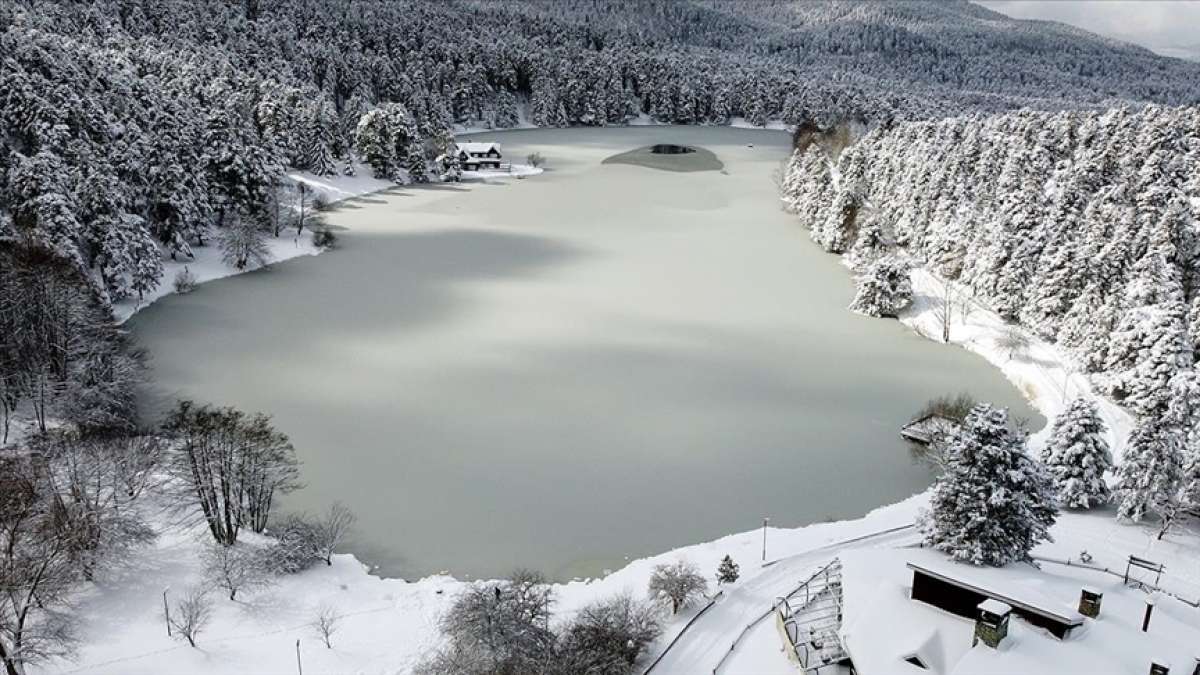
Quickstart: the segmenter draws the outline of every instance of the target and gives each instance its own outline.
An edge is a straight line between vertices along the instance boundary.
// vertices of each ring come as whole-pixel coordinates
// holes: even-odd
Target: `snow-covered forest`
[[[827,251],[843,253],[860,269],[871,260],[901,255],[970,292],[1004,317],[1063,347],[1103,391],[1137,415],[1140,421],[1126,448],[1122,484],[1137,486],[1117,493],[1123,514],[1137,520],[1147,513],[1170,516],[1172,496],[1187,485],[1200,462],[1197,358],[1200,353],[1200,182],[1194,167],[1200,166],[1200,107],[1154,107],[1050,113],[1023,111],[989,117],[977,115],[881,126],[831,160],[821,143],[806,144],[790,161],[783,187],[784,200]]]
[[[1196,97],[1200,67],[1054,25],[1017,22],[970,4],[649,2],[636,4],[355,2],[331,0],[221,2],[2,2],[0,133],[0,233],[32,237],[93,277],[104,300],[137,297],[160,280],[160,247],[176,257],[210,241],[216,229],[275,218],[286,166],[321,174],[343,170],[360,140],[368,153],[382,144],[354,133],[366,113],[394,103],[387,139],[396,155],[373,163],[377,171],[402,168],[409,174],[444,150],[454,125],[515,127],[525,110],[535,126],[619,124],[640,113],[661,122],[722,124],[737,116],[759,126],[772,119],[789,122],[933,117],[962,111],[1099,105],[1118,99],[1190,104]]]

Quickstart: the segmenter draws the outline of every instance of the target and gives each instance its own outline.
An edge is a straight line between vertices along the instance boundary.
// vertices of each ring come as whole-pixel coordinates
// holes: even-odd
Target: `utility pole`
[[[296,653],[298,672],[299,675],[303,675],[302,665],[301,660],[300,643],[300,639],[296,639]]]
[[[163,592],[163,600],[164,614],[168,637],[172,637],[172,633],[167,596],[169,590],[168,586]]]
[[[767,527],[769,522],[769,517],[763,517],[762,555],[762,560],[764,564],[766,561]]]

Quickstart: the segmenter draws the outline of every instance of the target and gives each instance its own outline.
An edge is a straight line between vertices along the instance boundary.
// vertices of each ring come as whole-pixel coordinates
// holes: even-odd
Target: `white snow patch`
[[[522,179],[526,177],[540,174],[544,172],[543,168],[522,164],[513,163],[510,170],[500,169],[485,169],[474,171],[462,171],[462,181],[491,181],[512,178]]]
[[[792,131],[793,127],[780,120],[769,120],[765,125],[760,126],[749,123],[744,117],[730,117],[729,126],[738,128],[755,129],[762,129],[788,131]]]

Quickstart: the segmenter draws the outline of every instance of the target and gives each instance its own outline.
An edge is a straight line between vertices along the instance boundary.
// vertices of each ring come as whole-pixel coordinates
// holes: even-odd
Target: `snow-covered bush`
[[[656,565],[649,581],[648,591],[651,599],[669,603],[673,614],[688,606],[707,590],[707,582],[694,565],[684,559],[671,564]]]
[[[327,226],[323,225],[312,229],[313,235],[312,241],[315,246],[326,249],[331,249],[337,246],[338,239],[334,231]]]
[[[1094,402],[1084,398],[1077,398],[1057,417],[1042,452],[1042,459],[1054,480],[1062,507],[1086,509],[1107,503],[1112,496],[1104,476],[1112,467],[1111,455],[1105,438],[1106,428]]]
[[[227,226],[219,231],[218,238],[223,263],[242,271],[250,265],[261,266],[270,261],[270,253],[267,243],[267,234],[251,218],[231,217]]]
[[[184,294],[189,293],[195,288],[197,281],[193,273],[190,272],[189,268],[186,266],[177,272],[173,280],[173,288],[176,293]]]
[[[442,619],[441,628],[448,642],[447,647],[419,667],[416,672],[432,675],[485,675],[489,673],[541,673],[545,664],[553,661],[555,637],[549,626],[551,607],[554,601],[552,589],[538,573],[521,570],[514,573],[505,581],[474,584],[462,592]]]
[[[887,255],[870,264],[858,282],[858,289],[849,309],[867,316],[880,317],[893,317],[910,304],[912,299],[912,290],[909,265],[897,256]]]
[[[267,568],[277,574],[295,574],[311,567],[322,559],[319,553],[321,537],[318,524],[298,514],[290,514],[268,527],[268,534],[274,537],[274,543],[268,547],[265,553]]]
[[[544,156],[537,152],[533,152],[526,156],[527,163],[534,168],[541,167],[545,162]]]
[[[591,603],[580,610],[562,632],[556,661],[558,668],[555,672],[572,673],[621,674],[631,672],[634,665],[647,648],[661,633],[658,612],[648,604],[637,600],[628,594],[624,594]]]
[[[1032,548],[1040,542],[1049,540],[1049,529],[1058,514],[1052,480],[1043,465],[1026,454],[1023,437],[1009,429],[1007,412],[981,403],[968,414],[962,431],[948,450],[945,471],[935,483],[929,509],[922,514],[921,523],[925,544],[948,554],[956,560],[973,564],[1002,566],[1008,563],[1027,559]]]

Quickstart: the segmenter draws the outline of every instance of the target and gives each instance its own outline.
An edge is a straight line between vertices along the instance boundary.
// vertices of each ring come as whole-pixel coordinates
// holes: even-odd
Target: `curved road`
[[[775,600],[792,592],[815,571],[830,561],[839,551],[849,548],[902,546],[918,542],[920,538],[912,526],[899,528],[831,544],[780,560],[736,588],[727,589],[725,594],[693,624],[656,665],[646,671],[650,675],[702,675],[710,673],[730,650],[732,643],[746,626],[772,608]],[[747,670],[738,667],[741,646],[750,643],[762,645],[762,636],[752,640],[752,635],[765,629],[775,636],[774,621],[768,616],[747,633],[737,651],[722,668],[721,675],[737,673],[762,673],[761,669]],[[776,636],[770,658],[780,663],[780,672],[795,672],[779,651],[780,644]],[[757,655],[745,654],[745,660],[761,663],[762,658],[752,658]]]

